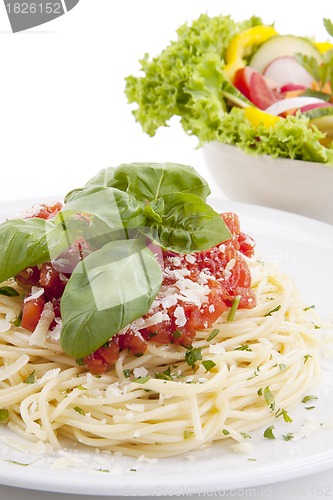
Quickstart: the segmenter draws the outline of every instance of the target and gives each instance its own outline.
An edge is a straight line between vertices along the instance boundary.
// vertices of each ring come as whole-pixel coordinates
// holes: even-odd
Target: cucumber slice
[[[306,89],[302,94],[302,96],[315,97],[323,100],[329,102],[332,96],[329,94],[323,92],[310,89]]]
[[[262,73],[270,62],[279,57],[284,56],[292,56],[299,52],[304,55],[313,56],[319,63],[322,62],[322,57],[318,49],[307,39],[291,35],[278,35],[269,39],[261,45],[251,58],[249,66]]]
[[[250,107],[248,106],[253,106],[253,103],[246,98],[235,86],[230,83],[226,81],[222,83],[222,94],[224,98],[228,100],[233,104],[241,108]]]
[[[314,125],[321,131],[327,134],[327,137],[333,138],[333,107],[319,107],[303,113],[306,116],[310,119],[310,123]]]

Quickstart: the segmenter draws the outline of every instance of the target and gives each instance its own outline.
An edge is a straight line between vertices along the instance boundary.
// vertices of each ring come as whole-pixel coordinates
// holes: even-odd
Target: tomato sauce
[[[250,271],[244,256],[249,257],[253,256],[255,243],[249,236],[241,232],[238,217],[234,212],[221,214],[232,235],[229,240],[208,250],[185,255],[168,252],[163,252],[163,280],[161,288],[148,313],[134,322],[109,340],[105,345],[82,360],[84,365],[94,374],[101,374],[106,372],[108,368],[116,362],[121,351],[127,350],[134,355],[143,355],[149,342],[159,345],[164,344],[175,344],[187,347],[192,344],[197,330],[208,328],[232,305],[234,300],[239,297],[239,308],[249,309],[256,305],[255,295],[251,288],[251,278]],[[61,317],[60,300],[70,275],[70,269],[62,270],[60,262],[70,262],[72,270],[89,252],[89,244],[85,241],[78,241],[62,254],[60,259],[24,270],[15,279],[26,289],[28,298],[33,285],[44,289],[44,293],[36,299],[24,301],[21,327],[34,331],[46,302],[52,302],[56,319]],[[57,210],[62,209],[60,205],[52,207],[44,207],[35,217],[54,216]],[[51,329],[58,323],[54,321],[51,325]]]

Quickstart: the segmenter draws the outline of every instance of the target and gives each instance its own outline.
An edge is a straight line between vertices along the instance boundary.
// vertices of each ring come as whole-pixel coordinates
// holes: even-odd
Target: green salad
[[[333,101],[332,92],[333,70],[333,45],[291,35],[279,35],[273,26],[268,26],[257,16],[242,22],[236,22],[229,16],[210,16],[203,13],[198,19],[179,27],[176,38],[158,55],[152,58],[146,53],[141,62],[141,73],[137,76],[127,76],[125,91],[129,102],[138,105],[132,112],[146,134],[154,136],[158,128],[167,126],[171,117],[178,116],[185,132],[198,138],[198,146],[215,141],[238,146],[248,153],[326,163],[333,162]],[[332,25],[329,20],[324,20],[328,33],[333,34]]]

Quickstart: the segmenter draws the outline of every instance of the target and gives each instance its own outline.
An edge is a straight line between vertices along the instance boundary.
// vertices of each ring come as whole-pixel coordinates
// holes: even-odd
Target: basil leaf
[[[110,168],[101,171],[86,184],[84,190],[92,186],[101,186],[114,187],[135,196],[136,200],[147,201],[152,201],[166,194],[179,192],[193,194],[198,196],[205,201],[210,192],[207,182],[190,166],[172,163],[133,163],[131,164],[122,164],[116,168]],[[73,190],[66,196],[65,201],[67,202],[73,199],[77,195],[79,190]]]
[[[148,312],[152,303],[160,288],[162,281],[162,272],[152,252],[139,240],[125,240],[110,242],[88,256],[77,265],[67,284],[61,300],[61,313],[63,324],[61,336],[61,344],[64,351],[74,358],[81,358],[90,354],[96,350],[128,324]]]
[[[66,204],[62,210],[56,217],[56,221],[64,220],[65,222],[70,217],[78,213],[89,214],[95,216],[106,224],[103,230],[109,233],[121,230],[128,227],[136,227],[144,224],[145,219],[142,213],[142,208],[140,203],[132,196],[115,188],[100,186],[95,186],[76,193],[76,195]],[[87,239],[92,239],[98,235],[92,233]],[[123,232],[122,239],[127,236]]]
[[[174,193],[163,196],[157,200],[150,203],[149,205],[154,213],[161,218],[162,222],[158,224],[157,217],[153,217],[146,223],[156,232],[151,235],[163,248],[180,253],[190,253],[196,251],[201,251],[214,246],[230,238],[231,234],[220,215],[204,202],[197,196],[192,194]]]
[[[9,286],[2,286],[4,287],[0,287],[0,295],[9,296],[7,297],[12,297],[19,296],[19,293],[13,288]]]
[[[37,265],[59,255],[67,246],[65,232],[62,227],[57,227],[53,221],[36,218],[28,218],[26,219],[15,219],[9,220],[0,225],[0,282],[14,276],[27,267]]]
[[[116,167],[108,167],[108,168],[100,170],[96,175],[89,180],[83,188],[77,188],[70,191],[65,197],[64,201],[67,203],[74,199],[87,188],[96,186],[103,187],[112,187],[111,181],[113,177],[113,173]]]

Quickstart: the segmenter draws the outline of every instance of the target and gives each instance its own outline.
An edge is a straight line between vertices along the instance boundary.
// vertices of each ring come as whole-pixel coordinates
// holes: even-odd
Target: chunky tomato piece
[[[53,298],[58,299],[62,296],[67,280],[65,276],[55,269],[51,262],[46,262],[41,265],[40,274],[40,286],[43,287],[48,300],[52,300]]]
[[[240,232],[240,223],[238,215],[232,212],[226,212],[221,214],[221,216],[230,231],[232,235],[238,235]]]
[[[253,239],[248,235],[241,232],[238,236],[239,249],[241,253],[247,257],[252,257],[254,254],[255,243]]]
[[[39,286],[40,275],[40,271],[38,267],[35,266],[27,268],[19,273],[15,278],[16,282],[25,290],[30,291],[32,286]]]
[[[23,307],[21,325],[24,328],[32,332],[34,331],[38,323],[40,318],[46,301],[43,295],[39,297],[34,299],[26,300]]]
[[[36,211],[31,214],[33,215],[29,215],[25,217],[27,218],[31,218],[33,217],[45,219],[50,219],[54,217],[61,210],[63,206],[61,203],[56,203],[52,205],[42,204],[41,204],[36,207]]]
[[[119,346],[121,350],[128,349],[132,354],[137,355],[143,354],[147,350],[147,345],[144,339],[133,331],[129,330],[124,334],[118,336],[119,342]]]
[[[246,97],[250,100],[251,97],[250,94],[251,77],[255,70],[252,68],[247,66],[236,71],[235,75],[234,76],[233,85]]]

